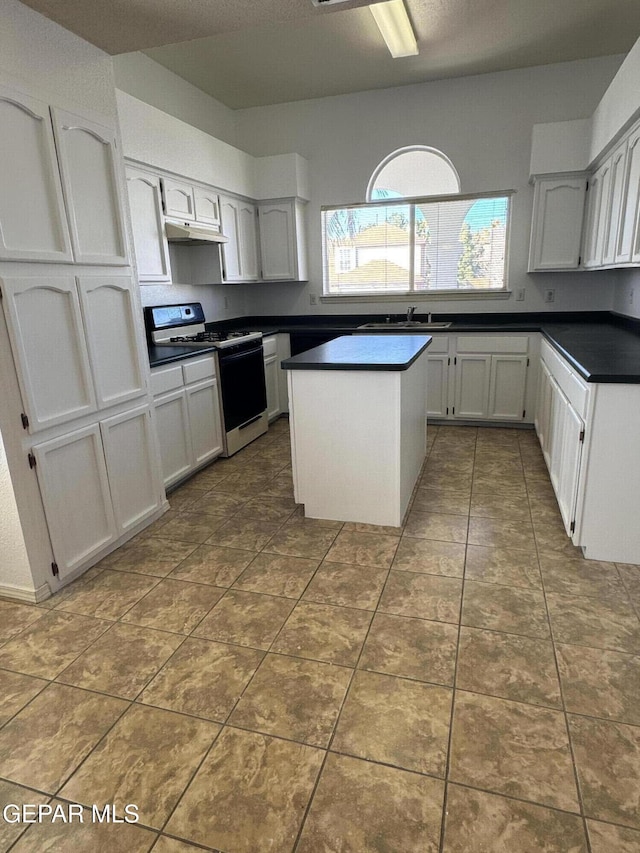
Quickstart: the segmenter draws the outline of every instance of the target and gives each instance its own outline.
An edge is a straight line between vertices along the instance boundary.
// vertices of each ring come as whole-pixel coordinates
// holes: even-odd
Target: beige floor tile
[[[192,845],[174,838],[171,838],[165,835],[161,835],[153,848],[153,853],[198,853],[202,848],[196,847]]]
[[[518,496],[510,496],[495,494],[482,494],[476,493],[471,497],[470,513],[471,517],[481,517],[503,519],[514,521],[531,521],[531,517],[528,500],[524,497]]]
[[[527,494],[527,485],[523,474],[507,477],[497,476],[491,473],[478,471],[474,473],[472,488],[472,496],[483,494],[498,494],[510,497],[515,497],[526,498]]]
[[[96,577],[85,582],[81,579],[73,584],[62,598],[55,610],[70,612],[87,616],[94,616],[102,619],[117,620],[159,582],[157,578],[127,572],[106,570]]]
[[[65,799],[87,805],[94,803],[137,804],[141,824],[161,829],[220,729],[215,723],[140,705],[132,705],[60,792]]]
[[[458,492],[456,493],[464,492],[468,494],[471,492],[473,477],[472,472],[467,472],[449,473],[445,471],[440,471],[433,470],[423,473],[419,481],[419,488],[429,488],[443,491]]]
[[[541,553],[540,558],[540,567],[546,592],[580,596],[592,596],[599,599],[617,596],[627,601],[626,592],[616,568],[614,564],[581,559],[571,558],[561,554],[549,554]]]
[[[132,625],[115,624],[56,678],[59,682],[132,700],[154,676],[184,639],[177,635]]]
[[[520,520],[515,521],[495,518],[486,518],[470,517],[469,522],[469,529],[468,540],[469,544],[491,547],[535,551],[536,546],[531,522]]]
[[[556,642],[610,649],[640,655],[640,622],[631,606],[616,598],[599,600],[594,598],[548,593],[546,597],[554,636]],[[3,656],[0,651],[0,663]]]
[[[217,529],[207,541],[211,544],[257,552],[263,547],[280,528],[282,524],[252,519],[241,519],[235,516]]]
[[[293,498],[263,497],[256,497],[247,501],[242,509],[239,510],[235,517],[238,519],[253,519],[266,522],[277,523],[283,523],[288,520],[296,509],[296,505]]]
[[[122,617],[122,622],[188,635],[226,592],[225,588],[187,582],[168,578],[163,580]]]
[[[226,594],[194,631],[193,635],[213,640],[253,647],[259,649],[268,649],[293,609],[295,600],[230,589]]]
[[[413,773],[340,755],[329,754],[297,848],[298,853],[328,853],[333,850],[342,853],[378,853],[382,848],[387,853],[437,853],[439,848],[442,804],[443,800],[443,783],[439,780]]]
[[[640,727],[585,717],[569,715],[569,728],[586,817],[617,823],[640,830]]]
[[[64,851],[64,853],[84,853],[88,851],[116,853],[147,853],[155,841],[156,833],[129,823],[101,823],[94,821],[91,809],[84,809],[81,823],[75,813],[72,821],[65,823],[59,818],[54,822],[50,817],[30,827],[12,850],[22,853],[43,853],[43,851]],[[60,807],[68,815],[68,804],[54,799],[51,803],[52,808]],[[124,808],[120,808],[117,813],[118,820],[125,816]],[[98,808],[103,809],[105,804],[100,803]]]
[[[571,712],[620,721],[640,726],[640,657],[607,650],[557,644],[558,664],[566,708]]]
[[[44,615],[44,611],[34,606],[26,605],[4,601],[0,601],[0,643],[7,641],[38,620]]]
[[[640,848],[640,832],[632,829],[591,820],[586,820],[592,853],[629,853],[637,853]]]
[[[412,506],[412,510],[423,512],[437,512],[450,514],[469,515],[469,510],[470,496],[468,491],[457,492],[440,489],[422,488],[417,489]]]
[[[270,849],[284,853],[292,849],[325,754],[320,750],[254,733],[225,728],[196,775],[167,826],[167,832],[219,850],[249,853]]]
[[[179,580],[208,584],[220,587],[230,587],[255,556],[252,552],[240,549],[205,544],[200,546],[172,572],[171,578]]]
[[[332,544],[337,534],[337,530],[332,527],[326,527],[318,525],[306,524],[298,520],[288,522],[281,530],[276,533],[264,548],[266,552],[318,560],[323,559]]]
[[[528,703],[556,708],[562,707],[558,677],[552,643],[546,640],[463,627],[460,636],[456,681],[456,686],[461,689]]]
[[[317,746],[327,747],[352,674],[351,669],[320,662],[269,654],[262,663],[229,719],[229,724]]]
[[[155,538],[146,538],[125,546],[117,551],[118,556],[109,567],[114,570],[144,574],[160,577],[166,576],[196,548],[196,542],[173,541],[157,537]]]
[[[467,626],[540,638],[548,638],[550,633],[543,593],[535,590],[489,584],[469,580],[465,581],[462,611],[462,624]]]
[[[260,474],[248,476],[244,469],[243,471],[231,474],[217,484],[215,488],[216,493],[222,494],[226,493],[248,499],[260,494],[273,477],[267,474],[261,475]]]
[[[0,733],[0,775],[14,782],[36,788],[49,793],[55,793],[61,785],[78,766],[125,710],[128,704],[122,700],[58,684],[51,684],[5,726]]]
[[[202,495],[199,500],[190,506],[190,511],[228,518],[235,515],[245,504],[248,498],[237,495],[220,492],[218,483],[213,490]]]
[[[358,522],[345,522],[342,526],[342,530],[346,532],[367,533],[379,534],[397,536],[401,536],[404,528],[394,526],[369,524]]]
[[[398,615],[415,617],[437,621],[457,623],[459,619],[462,588],[462,581],[458,579],[425,574],[390,571],[379,606],[380,612]]]
[[[372,610],[377,606],[388,573],[387,569],[378,569],[334,562],[323,562],[320,566],[303,594],[302,599],[313,601],[318,603]]]
[[[389,569],[400,540],[399,536],[393,536],[381,534],[363,533],[342,530],[338,535],[326,556],[326,561]]]
[[[397,571],[419,572],[424,573],[457,577],[462,577],[464,572],[465,554],[466,545],[455,542],[448,542],[402,536],[391,567]]]
[[[48,684],[46,680],[0,669],[0,727],[15,714],[19,711]]]
[[[358,671],[350,687],[331,746],[333,751],[349,754],[372,761],[376,761],[427,774],[442,777],[445,771],[453,691],[447,688],[377,673]]]
[[[157,533],[157,537],[174,541],[181,541],[195,545],[204,543],[217,529],[225,523],[225,518],[212,516],[205,513],[183,512],[165,523]]]
[[[550,520],[546,519],[542,521],[535,519],[533,524],[536,544],[539,553],[542,554],[547,552],[565,554],[579,559],[583,557],[580,549],[573,545],[572,541],[567,535],[561,520],[554,523]]]
[[[466,579],[509,586],[542,590],[542,581],[539,568],[537,555],[533,552],[503,548],[498,548],[475,545],[468,545],[466,553],[465,574]]]
[[[0,667],[49,679],[54,678],[112,625],[109,621],[57,611],[50,611],[14,639],[6,643],[0,650]]]
[[[495,853],[583,853],[588,852],[582,819],[579,816],[451,784],[448,788],[447,811],[444,835],[444,853],[468,853],[484,851]]]
[[[573,812],[579,811],[576,787],[564,716],[561,712],[457,690],[456,694],[451,752],[450,780]]]
[[[340,665],[354,667],[362,649],[372,617],[370,611],[300,601],[296,606],[274,642],[271,651],[283,654],[323,661]]]
[[[38,805],[46,803],[50,797],[46,795],[37,793],[31,790],[0,779],[0,809],[4,810],[5,806],[12,804],[15,808],[10,808],[7,812],[7,817],[0,820],[0,849],[6,852],[25,829],[24,823],[13,821],[21,814],[20,810],[23,805]]]
[[[274,554],[261,553],[256,557],[235,582],[234,588],[261,593],[299,599],[307,586],[319,564],[320,561]]]
[[[193,638],[188,638],[139,697],[139,702],[216,721],[224,722],[263,658],[263,653],[252,649]]]
[[[446,542],[466,543],[467,537],[468,520],[467,516],[457,515],[435,512],[418,512],[412,509],[408,516],[405,528],[405,537],[415,537],[432,540],[440,540]]]
[[[446,623],[377,613],[374,617],[358,667],[367,670],[446,685],[452,685],[454,676],[458,628]]]

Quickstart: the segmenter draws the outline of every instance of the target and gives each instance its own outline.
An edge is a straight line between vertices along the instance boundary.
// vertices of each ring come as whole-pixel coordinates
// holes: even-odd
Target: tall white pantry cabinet
[[[27,93],[0,86],[0,297],[0,366],[3,403],[0,424],[27,549],[33,577],[33,590],[11,590],[0,574],[0,594],[40,601],[108,553],[163,512],[166,506],[149,390],[148,373],[137,286],[131,265],[127,223],[128,212],[123,202],[123,165],[115,130],[41,101]]]

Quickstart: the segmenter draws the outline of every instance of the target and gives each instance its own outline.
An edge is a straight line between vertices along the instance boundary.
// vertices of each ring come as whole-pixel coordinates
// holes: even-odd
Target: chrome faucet
[[[417,308],[417,306],[411,306],[407,308],[406,317],[407,322],[412,322],[414,313]]]

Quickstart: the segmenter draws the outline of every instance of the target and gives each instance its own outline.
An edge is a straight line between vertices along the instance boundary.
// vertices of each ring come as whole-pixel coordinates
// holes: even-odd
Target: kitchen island
[[[426,450],[426,421],[427,349],[433,339],[425,334],[343,336],[283,361],[282,368],[288,371],[288,380],[294,489],[296,502],[304,504],[306,517],[394,526],[401,526],[424,461]]]

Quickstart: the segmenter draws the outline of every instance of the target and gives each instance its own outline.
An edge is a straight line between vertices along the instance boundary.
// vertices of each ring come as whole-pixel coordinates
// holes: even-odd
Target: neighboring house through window
[[[493,291],[506,289],[506,254],[510,193],[460,195],[460,179],[451,161],[441,152],[425,146],[410,146],[399,150],[385,158],[374,171],[366,191],[367,204],[323,208],[322,219],[324,262],[324,291],[326,295],[374,295],[437,291]]]

